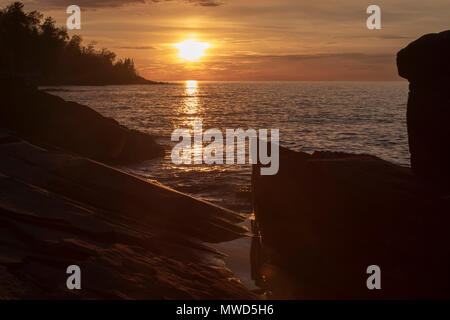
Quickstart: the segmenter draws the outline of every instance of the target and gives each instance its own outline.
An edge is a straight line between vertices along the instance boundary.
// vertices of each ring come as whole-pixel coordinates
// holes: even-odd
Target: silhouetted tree
[[[0,73],[13,74],[39,74],[41,84],[111,84],[134,83],[144,83],[148,81],[138,76],[132,59],[127,58],[116,61],[116,54],[106,49],[97,50],[93,43],[83,46],[83,39],[78,35],[69,36],[65,28],[57,27],[53,18],[44,16],[37,11],[25,12],[23,3],[15,2],[0,11]]]

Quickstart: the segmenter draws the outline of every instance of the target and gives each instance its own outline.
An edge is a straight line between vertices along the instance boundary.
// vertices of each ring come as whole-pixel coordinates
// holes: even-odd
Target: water
[[[114,118],[122,124],[157,136],[160,143],[171,146],[170,136],[173,130],[179,128],[192,128],[194,120],[202,120],[204,129],[217,128],[223,131],[227,128],[279,128],[281,145],[296,150],[310,151],[317,150],[345,151],[355,153],[369,153],[402,165],[409,165],[405,114],[408,88],[405,82],[185,82],[173,85],[84,87],[80,86],[64,87],[62,91],[51,91],[62,98],[90,106],[105,116]],[[251,213],[249,202],[250,170],[249,165],[217,166],[202,165],[182,166],[172,165],[169,151],[165,158],[149,161],[125,168],[134,173],[220,205],[245,213]]]
[[[409,165],[406,123],[406,106],[408,87],[407,82],[199,82],[191,81],[167,85],[106,86],[96,87],[73,86],[60,88],[52,93],[66,99],[90,106],[105,116],[114,118],[125,126],[143,131],[158,137],[157,142],[169,146],[175,145],[170,140],[171,133],[178,128],[193,128],[193,121],[202,121],[204,130],[211,128],[225,129],[248,128],[280,128],[280,145],[296,150],[310,151],[317,150],[344,151],[354,153],[368,153],[402,165]],[[129,171],[152,181],[156,181],[178,190],[245,214],[251,214],[250,165],[190,165],[176,166],[171,162],[170,149],[165,157],[125,167]],[[226,245],[221,245],[220,249],[230,254],[227,264],[248,287],[252,288],[248,256],[250,241],[241,239]]]

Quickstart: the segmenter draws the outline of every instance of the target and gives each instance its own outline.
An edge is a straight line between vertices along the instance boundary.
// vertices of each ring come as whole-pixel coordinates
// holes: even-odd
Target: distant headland
[[[0,54],[0,73],[8,76],[17,75],[30,80],[39,85],[113,85],[136,84],[161,84],[162,82],[151,81],[139,76],[135,68],[134,62],[132,58],[116,59],[115,53],[106,49],[95,49],[93,42],[85,46],[80,35],[69,36],[66,28],[56,27],[54,18],[48,17],[37,11],[25,12],[23,3],[15,2],[0,10],[1,47]]]

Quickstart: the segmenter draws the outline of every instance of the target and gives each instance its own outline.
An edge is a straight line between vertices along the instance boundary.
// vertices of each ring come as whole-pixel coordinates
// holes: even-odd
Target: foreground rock
[[[14,131],[19,135],[38,145],[55,147],[100,161],[111,163],[122,163],[139,161],[153,158],[163,154],[163,149],[157,144],[151,136],[119,125],[115,120],[101,116],[100,114],[86,106],[81,105],[74,102],[67,102],[60,98],[38,90],[30,86],[26,86],[22,80],[17,78],[4,78],[0,83],[1,102],[0,107],[0,127],[8,128]]]
[[[428,34],[411,43],[397,54],[397,62],[399,75],[410,80],[407,119],[412,168],[422,179],[430,181],[433,186],[450,189],[450,30],[436,34]]]
[[[450,220],[450,199],[448,195],[435,193],[419,181],[408,168],[401,167],[372,156],[339,153],[317,152],[312,155],[281,148],[280,171],[276,176],[260,176],[258,166],[253,166],[253,189],[256,231],[261,235],[260,241],[255,241],[252,252],[254,267],[253,273],[260,283],[273,293],[274,297],[317,299],[327,298],[360,299],[450,298],[450,235],[447,230]],[[371,265],[378,265],[381,269],[381,290],[368,290],[366,268]]]
[[[206,244],[236,239],[246,234],[247,230],[239,225],[244,219],[241,215],[146,181],[90,160],[58,152],[51,152],[34,146],[2,130],[0,136],[0,182],[1,186],[0,207],[0,299],[77,299],[82,298],[123,299],[243,299],[255,297],[233,275],[223,264],[222,255]],[[66,268],[70,265],[79,265],[82,271],[82,290],[68,290],[66,286]]]

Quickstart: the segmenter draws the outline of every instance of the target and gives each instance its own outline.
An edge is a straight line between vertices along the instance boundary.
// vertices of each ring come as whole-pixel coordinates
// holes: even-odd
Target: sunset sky
[[[133,57],[139,74],[151,80],[385,80],[400,80],[396,73],[395,56],[397,51],[416,38],[426,33],[442,31],[449,28],[450,0],[388,0],[369,2],[357,0],[245,0],[47,0],[24,0],[26,10],[36,9],[55,18],[58,25],[64,25],[68,16],[65,11],[68,5],[75,4],[82,8],[82,29],[74,31],[82,36],[86,43],[95,39],[98,48],[107,48],[117,53],[119,57]],[[210,44],[205,49],[205,55],[193,63],[180,58],[175,44],[191,39]],[[382,30],[367,30],[366,25],[366,9],[371,4],[380,5],[382,12]],[[2,7],[12,2],[0,0]]]

